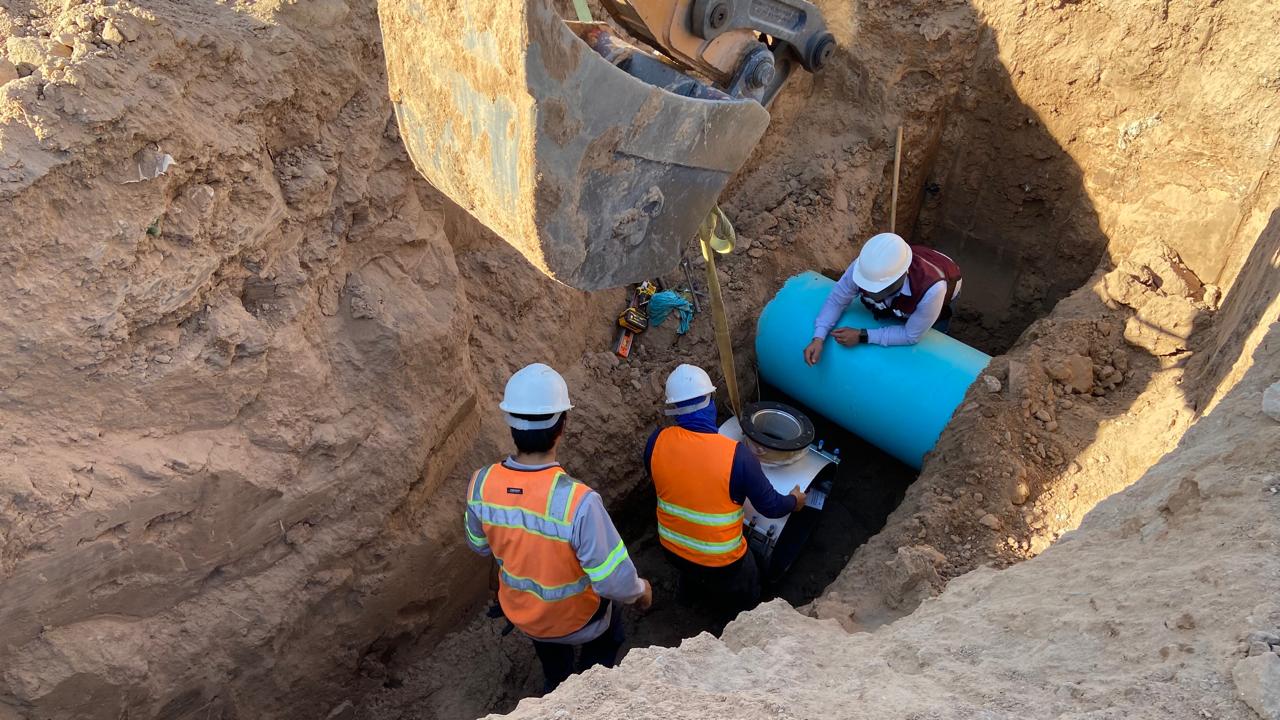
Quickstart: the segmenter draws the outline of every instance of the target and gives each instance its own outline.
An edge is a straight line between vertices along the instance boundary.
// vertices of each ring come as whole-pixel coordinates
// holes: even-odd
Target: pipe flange
[[[812,421],[804,414],[795,408],[786,404],[772,401],[755,402],[744,405],[739,422],[743,434],[752,441],[768,449],[782,451],[795,451],[803,449],[813,442],[815,431]]]

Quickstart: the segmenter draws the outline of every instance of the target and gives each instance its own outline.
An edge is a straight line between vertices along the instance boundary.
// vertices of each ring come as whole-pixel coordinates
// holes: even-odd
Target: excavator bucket
[[[732,174],[744,163],[769,123],[768,112],[756,101],[736,99],[692,82],[669,82],[671,73],[647,81],[621,68],[659,63],[651,51],[631,52],[640,63],[610,61],[601,54],[614,45],[601,24],[563,22],[547,0],[378,0],[390,90],[404,144],[418,171],[433,185],[517,249],[542,272],[571,287],[588,290],[616,287],[669,272],[679,263],[683,243],[692,239]]]

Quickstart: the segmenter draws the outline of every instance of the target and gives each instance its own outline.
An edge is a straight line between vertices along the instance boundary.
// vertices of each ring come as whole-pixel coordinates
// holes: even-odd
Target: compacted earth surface
[[[771,107],[771,128],[722,198],[740,242],[719,264],[743,392],[754,395],[754,319],[787,277],[802,271],[841,272],[867,237],[889,226],[895,130],[905,134],[897,231],[955,255],[967,277],[952,333],[993,356],[917,476],[842,437],[848,463],[806,550],[766,604],[724,628],[675,600],[674,581],[657,548],[641,450],[660,421],[662,380],[680,362],[719,367],[709,314],[679,336],[669,322],[644,334],[627,360],[609,352],[625,289],[585,293],[556,284],[417,176],[404,151],[390,102],[375,0],[0,0],[0,455],[0,718],[460,718],[509,711],[524,717],[1274,717],[1278,715],[1277,423],[1261,411],[1261,393],[1279,378],[1280,262],[1280,8],[1268,0],[1081,2],[998,0],[819,1],[840,48],[823,74],[797,76]],[[541,678],[527,641],[489,616],[488,563],[468,553],[457,522],[469,473],[510,450],[497,399],[510,372],[537,359],[563,372],[575,401],[562,461],[603,495],[660,601],[649,616],[627,616],[631,642],[620,670],[591,672],[538,701]]]

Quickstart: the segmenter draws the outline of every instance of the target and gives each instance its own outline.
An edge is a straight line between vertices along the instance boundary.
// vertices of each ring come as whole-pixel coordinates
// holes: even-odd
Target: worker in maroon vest
[[[961,290],[961,272],[954,260],[939,251],[921,245],[908,245],[898,234],[882,233],[871,238],[831,291],[816,319],[813,338],[804,350],[805,361],[811,366],[820,361],[825,338],[830,334],[840,344],[847,347],[870,343],[885,346],[911,345],[917,343],[931,327],[945,333],[948,329],[952,313],[951,305]],[[906,321],[901,325],[867,329],[847,327],[833,328],[855,296],[879,319],[897,318]]]

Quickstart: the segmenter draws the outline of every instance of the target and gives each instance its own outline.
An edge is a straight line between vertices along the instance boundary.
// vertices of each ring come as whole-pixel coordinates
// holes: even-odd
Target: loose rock
[[[29,37],[9,37],[4,44],[4,56],[14,65],[20,68],[23,64],[38,67],[45,63],[49,55],[46,45],[49,41],[42,41],[37,38]]]
[[[1246,639],[1247,643],[1260,642],[1270,645],[1280,645],[1280,634],[1264,631],[1254,631],[1249,634]]]
[[[118,45],[126,41],[126,39],[117,26],[114,20],[108,20],[104,25],[102,32],[102,37],[105,42],[111,45]]]
[[[1262,401],[1262,407],[1265,414],[1275,421],[1280,422],[1280,382],[1274,383],[1264,391]]]
[[[990,513],[986,513],[979,519],[979,523],[993,530],[999,530],[1002,526],[1001,520],[994,515]]]
[[[135,21],[128,19],[123,20],[113,20],[112,23],[115,28],[127,42],[133,42],[139,37],[139,28]]]
[[[1028,500],[1030,493],[1029,487],[1023,482],[1017,482],[1014,486],[1011,496],[1011,502],[1015,505],[1022,505]]]
[[[1241,699],[1260,716],[1269,720],[1280,718],[1280,655],[1268,653],[1240,660],[1232,669],[1232,676]]]

